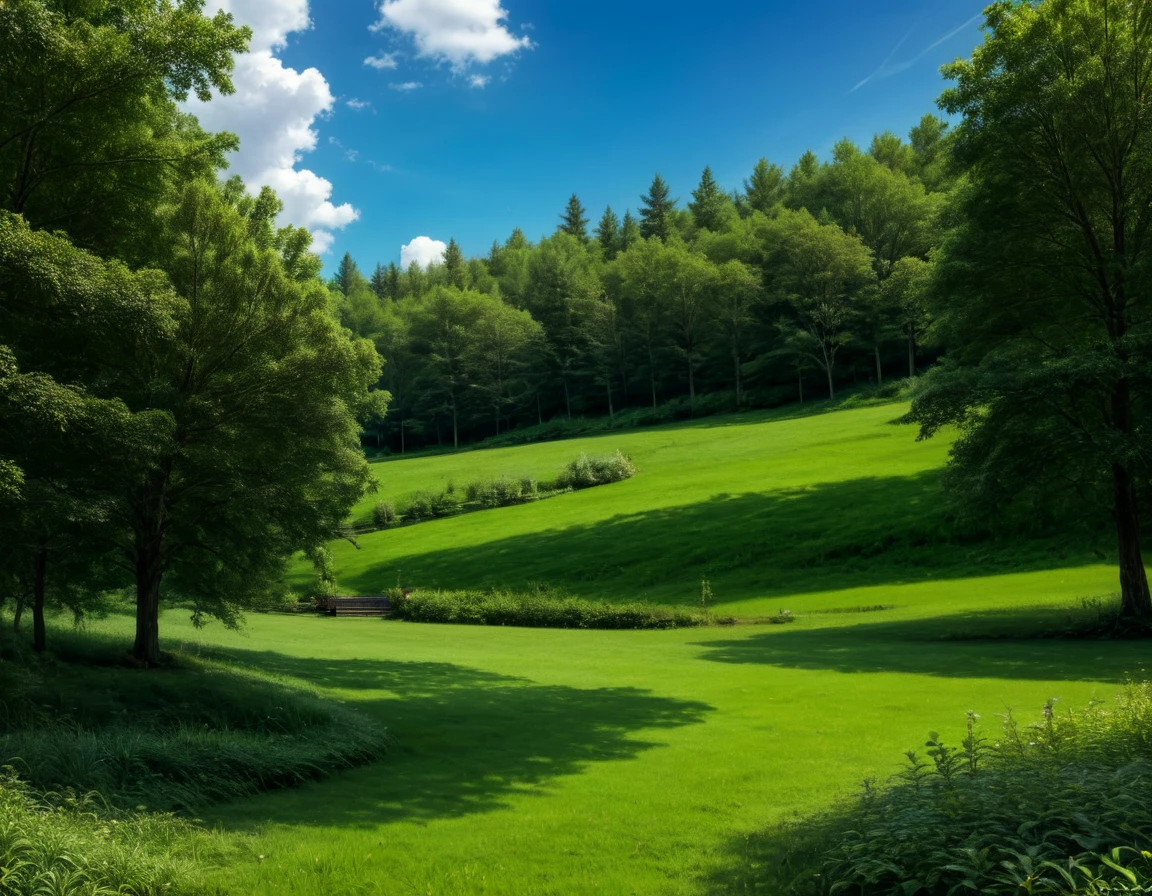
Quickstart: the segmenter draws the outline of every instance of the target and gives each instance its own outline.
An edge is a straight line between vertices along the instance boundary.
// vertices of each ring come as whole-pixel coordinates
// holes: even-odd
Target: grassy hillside
[[[938,478],[950,444],[946,437],[917,443],[915,428],[894,424],[906,407],[890,405],[809,416],[772,413],[725,418],[569,441],[375,464],[381,500],[502,475],[550,477],[580,452],[609,453],[619,448],[632,457],[641,473],[631,481],[519,507],[501,509],[363,536],[356,547],[344,542],[334,544],[342,592],[371,593],[397,585],[447,589],[556,587],[583,597],[689,604],[699,600],[701,578],[710,578],[719,606],[738,615],[776,611],[783,597],[851,586],[877,586],[1095,561],[1087,549],[1070,557],[1063,546],[1036,543],[1005,548],[950,543]],[[293,583],[305,588],[310,570],[301,564],[294,569]],[[822,599],[813,595],[803,605],[818,606]]]

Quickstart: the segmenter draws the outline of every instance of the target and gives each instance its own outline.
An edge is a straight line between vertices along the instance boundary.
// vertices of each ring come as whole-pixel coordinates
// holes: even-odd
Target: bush
[[[516,594],[504,592],[452,592],[436,591],[393,595],[393,618],[413,622],[470,625],[513,626],[533,628],[597,629],[605,630],[626,629],[673,629],[707,625],[711,620],[707,614],[685,610],[660,607],[642,603],[617,605],[587,601],[540,592],[529,594]]]
[[[439,493],[423,492],[412,495],[404,513],[404,520],[409,521],[421,521],[446,517],[458,511],[459,505],[455,497],[446,490]]]
[[[629,479],[637,473],[637,469],[630,459],[617,449],[614,455],[594,456],[582,454],[568,465],[558,479],[556,484],[561,488],[582,489]]]
[[[539,499],[539,486],[536,480],[529,478],[514,479],[510,478],[501,478],[495,480],[473,483],[466,488],[466,498],[471,503],[476,503],[485,508],[509,507]]]
[[[781,831],[787,842],[783,861],[767,865],[802,873],[788,886],[780,879],[766,891],[811,894],[852,893],[936,896],[966,892],[1003,896],[1010,894],[1152,893],[1152,853],[1147,852],[1152,834],[1152,684],[1130,685],[1112,705],[1096,704],[1079,713],[1058,714],[1050,701],[1039,724],[1022,728],[1009,712],[999,739],[992,745],[979,733],[976,714],[969,713],[967,737],[956,747],[931,734],[925,756],[909,751],[906,769],[883,790],[866,784],[863,797],[829,815]]]
[[[122,893],[143,896],[189,896],[207,892],[193,856],[203,859],[206,851],[216,851],[212,835],[174,817],[137,812],[117,814],[95,795],[79,796],[69,793],[38,796],[8,770],[0,773],[0,894],[53,894],[57,896],[86,896]]]
[[[373,523],[380,529],[385,529],[395,524],[399,519],[394,505],[390,502],[385,501],[376,504],[373,510]]]

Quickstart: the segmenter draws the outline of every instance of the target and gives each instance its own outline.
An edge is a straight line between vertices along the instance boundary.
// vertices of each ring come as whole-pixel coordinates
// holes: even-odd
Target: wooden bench
[[[328,598],[326,606],[326,612],[328,616],[337,617],[388,617],[392,611],[391,600],[386,596],[370,596],[368,597],[340,597]]]

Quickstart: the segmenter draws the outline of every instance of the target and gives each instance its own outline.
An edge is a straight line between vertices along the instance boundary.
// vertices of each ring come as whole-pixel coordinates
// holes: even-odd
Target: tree
[[[355,261],[349,253],[345,253],[333,277],[333,284],[340,293],[347,297],[353,289],[363,278]]]
[[[700,228],[715,232],[720,230],[731,207],[731,201],[720,189],[714,178],[711,168],[705,167],[699,185],[693,193],[693,200],[688,204],[695,223]]]
[[[596,237],[601,247],[604,259],[610,261],[614,260],[621,247],[620,221],[609,205],[605,211],[595,231]]]
[[[806,210],[784,213],[777,221],[774,291],[792,307],[797,326],[813,339],[813,359],[825,373],[830,399],[835,397],[834,370],[837,354],[847,341],[860,298],[874,281],[871,254],[858,237],[846,233],[835,224],[819,224]]]
[[[440,407],[450,415],[452,426],[454,447],[459,447],[459,426],[465,397],[472,384],[470,362],[476,335],[476,325],[480,315],[482,296],[449,287],[437,287],[420,299],[413,311],[412,329],[414,337],[428,358],[430,369],[435,378],[429,390],[430,397],[438,399]]]
[[[191,94],[206,102],[214,91],[231,94],[233,55],[245,51],[251,32],[234,26],[230,15],[202,16],[202,4],[190,2],[126,3],[98,0],[78,4],[24,0],[8,0],[0,10],[0,84],[0,206],[22,215],[33,227],[67,231],[74,244],[139,263],[152,232],[155,207],[165,194],[196,177],[213,176],[236,145],[234,135],[208,135],[176,105]]]
[[[739,261],[731,260],[719,266],[716,273],[715,325],[734,365],[734,383],[737,410],[743,406],[743,378],[742,369],[747,348],[748,335],[755,322],[754,310],[762,292],[761,279],[755,270]]]
[[[626,251],[629,249],[643,238],[640,227],[630,210],[627,209],[621,225],[620,242],[620,251]]]
[[[700,346],[704,333],[711,320],[716,281],[715,267],[703,256],[690,252],[683,243],[673,242],[665,247],[661,265],[663,282],[662,287],[668,294],[667,303],[670,323],[675,333],[676,349],[685,362],[688,382],[690,407],[695,408],[696,394],[695,375],[699,360]]]
[[[388,270],[378,263],[375,268],[369,282],[369,287],[378,300],[382,302],[389,297],[388,276]]]
[[[369,394],[381,371],[372,343],[354,339],[328,314],[328,295],[312,264],[289,274],[280,251],[259,249],[247,235],[247,222],[213,184],[199,182],[188,185],[162,212],[158,258],[177,296],[174,334],[146,362],[150,377],[136,391],[120,390],[128,408],[152,408],[166,415],[172,426],[166,442],[142,475],[127,477],[117,490],[124,533],[118,548],[135,573],[137,601],[136,659],[149,665],[159,662],[159,613],[163,588],[192,602],[198,617],[207,613],[230,622],[244,605],[272,589],[290,555],[330,539],[368,482],[368,470],[359,445],[359,421],[382,411],[384,393]]]
[[[639,232],[643,238],[648,239],[655,237],[664,241],[672,231],[673,227],[670,219],[678,201],[670,198],[670,189],[658,172],[654,178],[647,194],[641,197]]]
[[[466,260],[460,247],[454,239],[450,240],[443,257],[443,265],[448,285],[460,290],[468,289],[469,280]]]
[[[646,357],[653,408],[658,405],[657,385],[658,357],[666,344],[669,313],[669,294],[666,281],[664,247],[657,238],[640,241],[616,260],[610,282],[629,321],[631,327],[642,346]]]
[[[770,164],[765,158],[760,158],[754,168],[751,178],[745,181],[745,200],[751,209],[766,215],[784,200],[785,180],[783,169],[779,166]]]
[[[589,241],[587,228],[589,223],[585,209],[575,192],[570,198],[564,212],[560,217],[562,222],[559,230],[577,239],[583,244],[587,245]]]
[[[893,312],[899,321],[907,340],[909,377],[915,377],[917,372],[916,361],[917,348],[931,322],[929,303],[929,293],[933,278],[934,265],[918,258],[908,257],[897,262],[890,277],[883,283],[881,290],[883,304]]]
[[[951,423],[962,430],[952,454],[952,477],[970,499],[998,500],[1002,515],[1017,506],[1032,516],[1063,501],[1090,499],[1109,509],[1117,536],[1123,616],[1152,621],[1152,604],[1142,552],[1138,481],[1149,473],[1152,360],[1152,126],[1147,101],[1152,85],[1152,12],[1147,4],[1105,0],[1051,0],[1045,3],[999,2],[987,8],[986,39],[970,58],[945,67],[954,84],[939,100],[946,112],[963,117],[950,147],[970,184],[959,193],[960,225],[946,242],[938,264],[946,301],[936,307],[949,362],[930,376],[911,413],[926,438]]]
[[[544,334],[541,327],[528,312],[509,307],[497,298],[485,296],[478,306],[479,313],[475,326],[475,335],[468,358],[472,382],[484,398],[484,402],[494,418],[496,434],[500,434],[502,421],[524,386],[521,377],[528,364],[528,353],[532,346],[543,342]]]

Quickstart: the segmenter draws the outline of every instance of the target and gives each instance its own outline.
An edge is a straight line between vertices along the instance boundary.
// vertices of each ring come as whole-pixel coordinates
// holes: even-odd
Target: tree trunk
[[[910,325],[908,331],[908,351],[909,373],[909,378],[915,378],[916,374],[916,350],[915,331]]]
[[[1130,471],[1121,464],[1115,464],[1113,468],[1115,491],[1115,517],[1117,529],[1122,600],[1121,616],[1152,622],[1152,598],[1142,554],[1139,515],[1135,483]]]
[[[883,385],[883,375],[880,350],[878,342],[874,347],[875,352],[875,356],[877,376],[877,385]]]
[[[569,384],[566,372],[562,377],[566,406],[566,415],[568,419],[571,419],[571,408]]]
[[[688,350],[688,370],[690,409],[692,416],[694,416],[694,412],[696,396],[694,377],[694,359],[692,351]]]
[[[652,405],[653,409],[657,408],[657,397],[654,358],[651,344],[650,343],[648,352],[649,360],[650,382],[652,398]]]
[[[542,425],[542,408],[540,395],[539,388],[536,391],[536,400],[538,415],[538,425]]]
[[[829,395],[830,400],[834,400],[835,397],[832,365],[828,364],[826,367]]]
[[[16,597],[12,630],[14,634],[18,634],[21,629],[22,618],[25,606],[25,596],[21,594]]]
[[[37,547],[33,599],[33,649],[38,652],[43,652],[46,648],[45,601],[46,579],[48,552],[46,539],[41,537]]]
[[[611,383],[611,377],[609,374],[606,378],[606,388],[608,400],[608,406],[610,419],[614,419],[614,414],[613,395]]]
[[[803,375],[802,368],[798,367],[797,369],[798,373],[798,381],[799,401],[802,405],[804,402]]]
[[[454,449],[458,449],[459,445],[458,438],[458,412],[454,401],[453,400],[452,409],[452,421],[453,433]]]
[[[734,369],[735,379],[736,405],[737,410],[741,409],[742,405],[742,381],[741,362],[739,353],[733,352]]]
[[[405,432],[405,423],[403,415],[401,415],[400,424],[400,446],[402,455],[406,453]]]
[[[158,632],[160,591],[163,572],[161,556],[162,540],[158,525],[144,526],[145,532],[138,533],[136,543],[136,585],[137,589],[136,634],[133,656],[137,661],[151,667],[159,666],[161,661]]]

